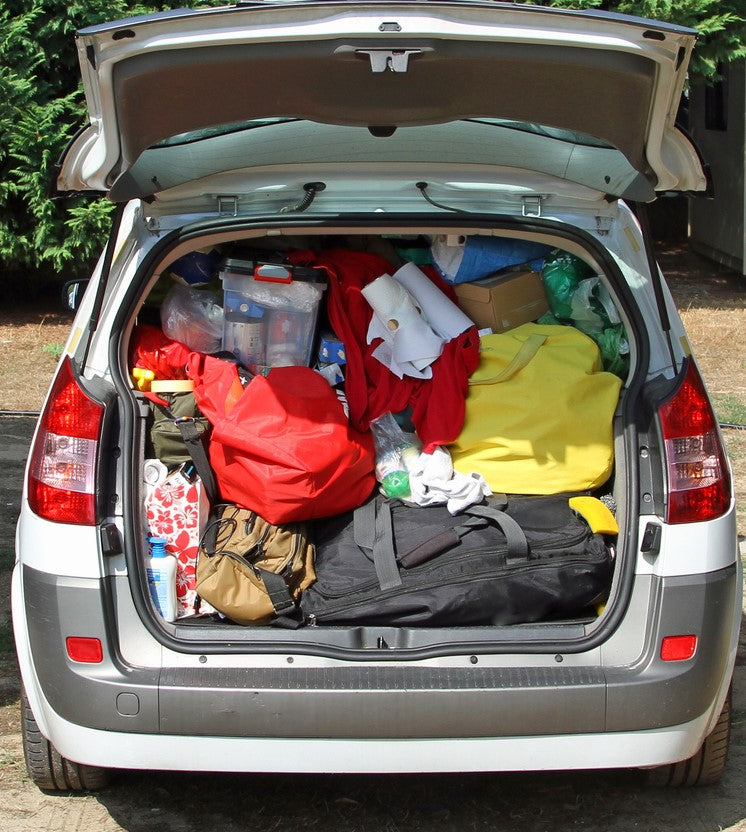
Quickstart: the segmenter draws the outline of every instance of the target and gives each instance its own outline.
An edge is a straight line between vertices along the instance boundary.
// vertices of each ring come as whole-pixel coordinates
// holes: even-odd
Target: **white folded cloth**
[[[421,506],[427,506],[445,503],[449,512],[454,515],[471,505],[478,503],[486,496],[490,496],[492,492],[484,478],[478,473],[465,474],[454,470],[450,454],[445,447],[437,447],[432,454],[421,453],[407,456],[405,463],[409,474],[410,496],[406,501]]]

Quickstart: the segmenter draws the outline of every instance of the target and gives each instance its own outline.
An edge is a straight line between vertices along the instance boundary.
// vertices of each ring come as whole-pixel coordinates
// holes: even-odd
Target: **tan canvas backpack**
[[[297,609],[297,602],[303,590],[314,582],[314,546],[309,542],[306,524],[299,522],[278,526],[270,524],[254,512],[234,505],[223,504],[216,507],[215,516],[206,528],[200,548],[197,569],[196,589],[199,596],[232,620],[241,624],[263,624],[277,617],[291,620]]]

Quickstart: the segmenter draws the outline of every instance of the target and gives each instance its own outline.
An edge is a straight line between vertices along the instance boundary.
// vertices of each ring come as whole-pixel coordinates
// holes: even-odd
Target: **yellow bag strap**
[[[469,379],[469,385],[474,386],[498,383],[503,382],[511,378],[528,364],[536,354],[541,346],[546,342],[548,336],[537,333],[532,333],[525,340],[510,363],[498,374],[489,378],[483,379]]]

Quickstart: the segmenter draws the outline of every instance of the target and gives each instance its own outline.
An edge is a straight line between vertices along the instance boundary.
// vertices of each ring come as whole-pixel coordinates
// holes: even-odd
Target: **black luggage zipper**
[[[312,618],[319,623],[323,623],[325,618],[331,615],[338,615],[349,610],[353,610],[359,607],[361,600],[359,596],[354,603],[333,605],[320,612],[309,615],[309,620]],[[539,571],[552,567],[550,563],[545,561],[531,564],[522,567],[518,567],[510,573],[517,574]],[[474,574],[466,580],[459,582],[459,586],[480,582],[485,576],[494,575],[494,570],[485,570]],[[367,599],[369,601],[377,600],[384,601],[391,597],[396,597],[402,594],[400,587],[386,592],[382,591],[378,594]],[[564,562],[566,566],[591,564],[596,562],[588,559],[573,558]],[[434,582],[428,584],[421,584],[413,588],[413,591],[426,590],[441,584]],[[377,583],[371,588],[378,588]],[[599,557],[597,563],[603,562]],[[602,560],[608,560],[608,556]]]
[[[282,575],[299,555],[301,550],[302,535],[297,533],[294,537],[294,544],[289,554],[274,574]],[[217,554],[230,557],[245,566],[251,569],[257,577],[261,577],[261,571],[273,571],[271,570],[263,569],[255,563],[251,561],[245,556],[229,550],[223,550]],[[266,541],[268,534],[263,537]],[[255,545],[259,546],[259,540]],[[214,557],[214,555],[208,557]]]
[[[591,539],[586,530],[579,530],[578,534],[565,541],[564,547],[536,549],[536,556],[527,559],[527,565],[531,565],[531,561],[537,561],[543,556],[547,559],[551,559],[552,555],[546,555],[550,552],[559,552],[586,539]],[[486,554],[494,553],[499,556],[500,552],[494,549],[485,547],[449,557],[449,563],[455,564]],[[444,553],[425,564],[409,569],[402,569],[403,574],[418,574],[422,575],[434,570],[438,567],[440,558],[447,557],[447,553]],[[315,592],[327,599],[341,598],[350,594],[350,589],[343,592],[324,591],[318,581],[313,588]],[[378,588],[380,583],[374,579],[356,586],[352,591],[359,593]],[[477,573],[480,577],[495,570],[488,570]],[[427,588],[436,584],[430,584],[417,588]],[[507,566],[508,559],[505,555],[504,560]],[[574,561],[563,561],[568,564]],[[389,596],[381,594],[381,598]],[[397,591],[389,594],[396,595]]]

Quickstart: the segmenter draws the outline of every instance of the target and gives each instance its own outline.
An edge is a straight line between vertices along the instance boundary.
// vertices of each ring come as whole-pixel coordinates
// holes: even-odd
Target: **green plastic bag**
[[[549,255],[542,270],[542,276],[545,290],[550,310],[559,321],[572,321],[572,298],[581,281],[593,274],[589,266],[573,255],[557,250]]]
[[[615,326],[611,326],[592,336],[598,345],[601,353],[604,369],[622,378],[626,377],[629,367],[629,347],[626,337],[624,326],[620,324]]]

